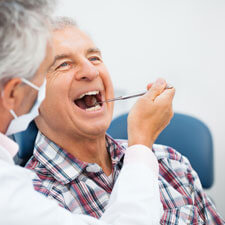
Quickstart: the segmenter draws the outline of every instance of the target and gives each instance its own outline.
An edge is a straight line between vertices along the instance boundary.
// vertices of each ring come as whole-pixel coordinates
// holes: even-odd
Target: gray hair
[[[33,76],[38,69],[45,56],[47,43],[50,36],[49,25],[50,18],[49,15],[51,13],[52,7],[55,1],[51,0],[0,0],[0,80],[2,81],[14,77],[18,77],[29,78]]]
[[[68,27],[78,27],[77,23],[76,22],[73,18],[69,17],[68,17],[62,16],[64,17],[56,17],[51,20],[51,26],[52,30],[60,30],[64,29]]]
[[[74,18],[63,16],[58,16],[60,17],[56,17],[52,18],[51,23],[51,29],[54,31],[62,30],[68,28],[75,27],[80,29],[80,28]],[[89,32],[82,30],[87,35],[90,37],[92,36],[89,33]]]

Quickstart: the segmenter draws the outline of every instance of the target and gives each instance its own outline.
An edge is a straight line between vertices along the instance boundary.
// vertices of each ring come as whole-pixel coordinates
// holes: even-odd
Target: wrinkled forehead
[[[70,26],[59,30],[57,30],[53,31],[53,45],[55,52],[56,56],[58,54],[73,52],[80,52],[85,51],[89,48],[96,48],[96,46],[92,40],[85,32],[81,31],[78,27]]]

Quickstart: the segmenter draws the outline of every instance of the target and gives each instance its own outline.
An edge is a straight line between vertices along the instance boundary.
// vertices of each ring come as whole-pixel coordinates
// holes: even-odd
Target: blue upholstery
[[[206,125],[201,121],[193,117],[183,114],[175,113],[170,123],[163,131],[159,136],[155,143],[171,146],[189,159],[193,168],[195,169],[199,176],[202,184],[204,188],[210,188],[213,183],[213,147],[212,137],[210,131]],[[109,127],[108,132],[113,138],[123,139],[127,139],[127,113],[114,119]]]
[[[15,158],[14,159],[15,163],[20,165],[24,165],[32,155],[33,153],[34,144],[37,134],[38,130],[33,120],[28,127],[26,131],[20,132],[13,135],[12,136],[13,139],[18,143],[19,147],[19,151]]]

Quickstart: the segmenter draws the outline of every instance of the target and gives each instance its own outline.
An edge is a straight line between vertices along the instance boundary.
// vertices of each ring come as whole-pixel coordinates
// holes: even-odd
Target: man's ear
[[[21,83],[22,82],[20,78],[12,78],[5,84],[3,89],[2,90],[1,97],[3,106],[8,110],[13,109],[14,109],[15,106],[17,102],[19,96],[18,95],[18,87]]]

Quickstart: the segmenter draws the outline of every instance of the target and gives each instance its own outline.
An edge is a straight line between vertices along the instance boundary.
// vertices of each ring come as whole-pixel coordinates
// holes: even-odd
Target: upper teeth
[[[95,95],[99,94],[99,91],[92,91],[85,93],[79,96],[78,99],[80,99],[84,97],[86,95]]]

